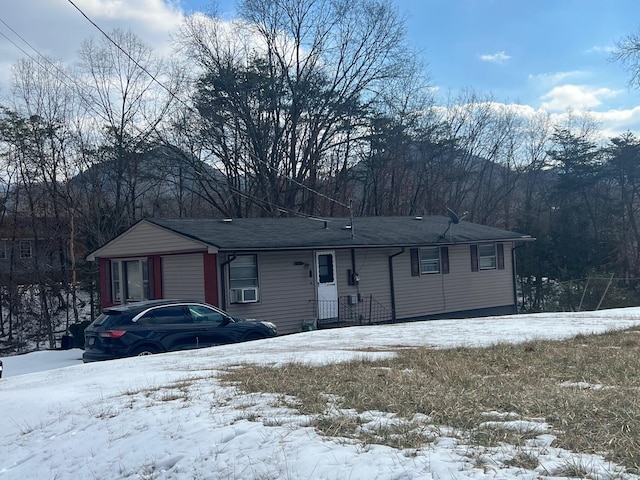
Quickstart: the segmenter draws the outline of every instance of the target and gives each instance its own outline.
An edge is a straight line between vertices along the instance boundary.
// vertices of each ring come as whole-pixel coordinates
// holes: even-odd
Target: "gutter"
[[[320,250],[373,249],[386,249],[399,247],[398,243],[382,244],[360,243],[352,243],[350,244],[325,244],[303,245],[298,246],[288,245],[278,247],[274,246],[269,247],[251,246],[240,246],[218,247],[217,253],[270,252],[297,251]],[[537,240],[529,236],[516,237],[476,239],[475,240],[465,239],[450,241],[429,240],[421,241],[418,243],[405,243],[405,247],[419,247],[427,245],[439,246],[467,244],[494,243],[517,242],[525,242]]]
[[[404,253],[405,251],[405,247],[402,247],[401,251],[389,256],[388,258],[389,266],[390,291],[391,300],[392,318],[392,322],[396,322],[396,306],[395,295],[393,262],[393,258]]]

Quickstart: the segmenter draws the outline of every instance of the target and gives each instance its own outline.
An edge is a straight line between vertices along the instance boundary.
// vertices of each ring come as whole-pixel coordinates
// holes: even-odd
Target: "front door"
[[[335,255],[334,251],[318,251],[316,254],[316,279],[317,287],[318,319],[320,320],[325,319],[338,318],[338,294],[336,277],[335,272]]]

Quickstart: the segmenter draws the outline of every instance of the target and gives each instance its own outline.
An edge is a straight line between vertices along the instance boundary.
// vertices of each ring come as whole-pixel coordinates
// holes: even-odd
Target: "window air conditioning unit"
[[[237,303],[254,303],[258,301],[258,288],[254,287],[247,288],[239,288],[231,290],[232,296],[232,302]]]

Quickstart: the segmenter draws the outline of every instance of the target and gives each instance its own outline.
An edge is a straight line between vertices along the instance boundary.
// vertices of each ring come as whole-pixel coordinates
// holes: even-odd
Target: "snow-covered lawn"
[[[274,365],[295,361],[316,364],[390,355],[383,347],[427,345],[440,348],[463,345],[480,346],[506,341],[519,342],[536,339],[556,339],[640,325],[640,307],[594,312],[545,314],[438,321],[314,331],[248,343],[198,350],[82,365],[81,350],[51,351],[2,358],[5,373],[0,381],[0,479],[406,479],[511,478],[534,479],[557,474],[571,464],[591,472],[593,478],[638,478],[617,472],[616,467],[599,456],[578,455],[551,447],[554,437],[548,433],[544,419],[515,419],[505,415],[503,427],[541,432],[526,448],[541,464],[534,470],[504,466],[503,459],[517,453],[506,445],[478,452],[477,446],[463,445],[442,427],[439,438],[414,451],[319,436],[296,411],[284,408],[270,395],[246,395],[219,383],[216,373],[223,367],[246,362]],[[382,412],[368,412],[371,422],[392,421]]]

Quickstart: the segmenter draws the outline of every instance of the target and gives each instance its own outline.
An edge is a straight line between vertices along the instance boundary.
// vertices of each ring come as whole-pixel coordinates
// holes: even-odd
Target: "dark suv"
[[[111,307],[103,310],[102,314],[85,329],[85,350],[82,361],[89,362],[138,355],[146,355],[163,352],[199,348],[277,336],[276,326],[272,323],[234,318],[225,312],[206,303],[177,300],[152,300]]]

